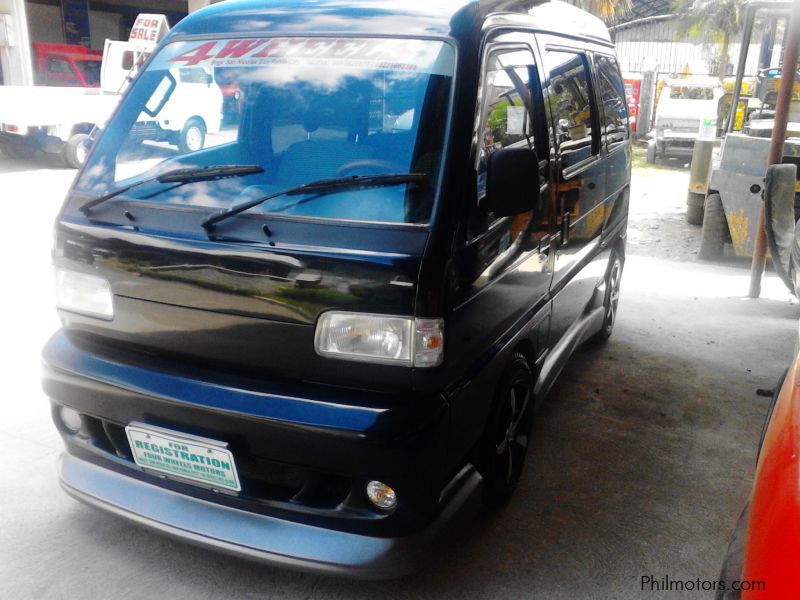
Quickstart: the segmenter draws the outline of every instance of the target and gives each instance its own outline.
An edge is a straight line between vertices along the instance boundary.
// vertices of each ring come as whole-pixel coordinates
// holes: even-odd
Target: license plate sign
[[[214,489],[237,492],[242,491],[233,456],[224,443],[168,430],[154,426],[132,423],[125,428],[136,465],[144,468]]]

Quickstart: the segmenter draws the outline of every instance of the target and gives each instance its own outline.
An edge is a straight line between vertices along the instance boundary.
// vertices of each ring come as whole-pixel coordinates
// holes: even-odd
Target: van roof
[[[428,0],[406,4],[393,0],[366,0],[347,2],[340,0],[233,0],[206,7],[182,20],[170,33],[169,38],[192,35],[269,34],[320,34],[430,36],[447,36],[472,42],[486,18],[494,16],[504,24],[592,39],[610,44],[611,40],[607,29],[601,20],[574,6],[557,0]]]

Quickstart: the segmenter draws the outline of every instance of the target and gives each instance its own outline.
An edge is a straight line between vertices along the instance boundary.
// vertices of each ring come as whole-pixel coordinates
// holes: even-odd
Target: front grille
[[[138,141],[149,140],[155,140],[159,138],[162,132],[162,130],[156,122],[136,122],[132,128],[130,134],[131,138]]]
[[[678,132],[698,132],[700,125],[700,119],[670,119],[660,124],[658,128],[667,129]]]

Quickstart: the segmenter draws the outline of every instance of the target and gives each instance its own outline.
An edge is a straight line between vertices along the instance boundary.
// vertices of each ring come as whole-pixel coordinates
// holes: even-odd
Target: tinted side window
[[[615,59],[611,57],[596,54],[595,60],[599,93],[603,109],[603,130],[607,137],[607,143],[611,146],[627,140],[629,136],[628,127],[628,115],[624,84]]]
[[[478,157],[478,199],[485,195],[485,176],[489,158],[496,150],[510,146],[523,145],[533,148],[534,127],[532,122],[531,87],[531,76],[535,71],[533,54],[528,50],[516,49],[497,51],[489,55],[486,63],[483,104],[481,115],[481,127]]]
[[[597,132],[592,129],[595,118],[591,100],[590,85],[586,57],[582,54],[563,51],[548,50],[545,55],[545,64],[548,74],[548,92],[558,144],[558,152],[562,167],[566,169],[596,154],[599,147]]]

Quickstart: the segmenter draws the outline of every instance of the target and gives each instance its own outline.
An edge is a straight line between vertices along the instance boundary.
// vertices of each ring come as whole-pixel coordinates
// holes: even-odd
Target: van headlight
[[[443,357],[443,337],[444,323],[442,319],[426,319],[331,311],[323,314],[318,321],[315,336],[315,347],[318,354],[327,357],[358,361],[421,367],[433,367],[441,364]]]
[[[113,296],[108,282],[103,278],[75,271],[60,268],[55,270],[56,296],[56,303],[57,307],[64,310],[109,320],[114,317],[113,304]]]

